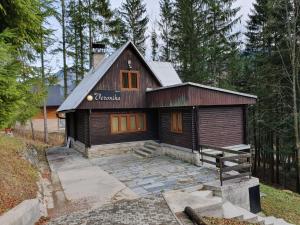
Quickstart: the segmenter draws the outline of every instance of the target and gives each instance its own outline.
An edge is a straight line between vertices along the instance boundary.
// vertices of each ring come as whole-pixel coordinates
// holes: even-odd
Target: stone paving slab
[[[218,178],[218,172],[214,169],[203,167],[198,167],[191,164],[164,156],[160,156],[148,158],[142,158],[138,157],[134,154],[126,154],[122,155],[115,155],[98,158],[89,159],[93,165],[98,166],[121,181],[132,190],[141,196],[145,196],[171,190],[180,189],[194,186],[214,180]]]
[[[84,211],[60,217],[50,221],[49,225],[83,225],[81,224],[90,225],[179,225],[179,224],[170,210],[162,196],[152,196],[150,197],[137,199],[135,200],[122,200],[118,202],[110,204],[105,205],[100,208],[87,211]]]

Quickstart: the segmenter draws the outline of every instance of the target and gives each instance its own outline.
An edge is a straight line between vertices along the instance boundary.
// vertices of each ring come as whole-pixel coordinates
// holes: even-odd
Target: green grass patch
[[[24,200],[31,199],[36,197],[37,189],[37,184],[38,176],[37,169],[32,166],[29,162],[22,157],[23,153],[26,149],[26,145],[23,140],[13,137],[6,136],[0,134],[0,214],[1,214],[16,206]]]
[[[262,198],[262,209],[264,213],[268,216],[273,216],[284,219],[288,222],[295,224],[300,225],[300,195],[296,193],[286,190],[282,190],[278,189],[262,184],[260,186],[260,191],[266,194],[266,196]]]

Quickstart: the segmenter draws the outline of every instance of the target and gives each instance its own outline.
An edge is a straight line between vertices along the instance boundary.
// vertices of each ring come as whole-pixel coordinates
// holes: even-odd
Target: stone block
[[[21,203],[9,211],[0,216],[0,224],[7,225],[33,225],[38,221],[41,216],[40,211],[40,204],[38,200],[39,199],[29,199],[31,200],[26,200]]]

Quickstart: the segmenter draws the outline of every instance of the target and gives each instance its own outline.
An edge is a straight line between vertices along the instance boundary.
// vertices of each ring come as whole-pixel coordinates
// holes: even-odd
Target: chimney
[[[105,44],[100,43],[96,42],[98,43],[92,43],[92,49],[93,47],[92,56],[92,66],[94,69],[101,64],[103,60],[105,57],[106,47],[105,49]]]

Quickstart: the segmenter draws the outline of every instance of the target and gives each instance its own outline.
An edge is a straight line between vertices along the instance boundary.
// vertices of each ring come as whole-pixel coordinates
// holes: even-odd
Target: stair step
[[[149,154],[152,154],[154,150],[147,147],[142,147],[138,149]]]
[[[156,146],[151,144],[147,144],[147,143],[143,146],[146,148],[152,149],[153,151],[157,150],[158,146]]]
[[[136,149],[135,152],[136,154],[144,157],[149,157],[150,155],[150,154],[145,152],[138,149]]]
[[[152,145],[151,146],[159,147],[160,145],[160,144],[154,141],[148,141],[147,143],[146,141],[144,145],[150,145],[148,146]]]
[[[276,225],[276,221],[277,219],[275,217],[272,216],[264,218],[264,221],[265,225]]]

